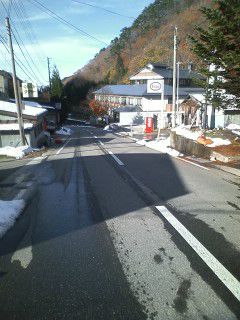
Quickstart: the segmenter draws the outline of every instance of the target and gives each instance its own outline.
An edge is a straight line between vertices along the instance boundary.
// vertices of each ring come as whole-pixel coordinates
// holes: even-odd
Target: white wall
[[[139,125],[144,124],[146,115],[146,113],[142,112],[120,112],[120,125],[124,125],[139,124]]]
[[[160,112],[162,110],[162,106],[164,111],[166,110],[166,105],[168,104],[168,100],[161,100],[160,98],[158,99],[152,99],[143,97],[142,103],[142,107],[143,111],[156,111]]]

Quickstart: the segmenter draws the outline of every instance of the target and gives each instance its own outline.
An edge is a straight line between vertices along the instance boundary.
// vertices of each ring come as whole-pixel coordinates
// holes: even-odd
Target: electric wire
[[[87,37],[99,42],[105,45],[109,45],[107,43],[99,39],[85,31],[81,29],[65,19],[60,16],[50,9],[43,5],[43,4],[36,0],[28,0],[41,10],[48,14],[51,17],[64,24],[74,30],[79,32],[83,35],[87,36]]]
[[[14,29],[16,33],[12,32],[14,38],[28,66],[28,68],[24,65],[22,61],[17,57],[16,53],[14,54],[16,58],[16,63],[25,75],[31,80],[35,78],[35,83],[36,81],[43,86],[43,82],[47,82],[41,74],[39,70],[25,46],[17,30],[17,29],[14,25],[12,19],[11,20],[11,25],[12,29]],[[31,62],[34,66],[37,72],[41,77],[43,79],[44,79],[42,82],[33,70],[26,56],[27,54]],[[3,39],[2,43],[5,47],[6,50],[8,47],[7,42],[2,36],[1,38]],[[18,13],[19,11],[20,10],[16,10],[15,4],[14,1],[11,1],[11,8],[15,7],[14,9],[15,9],[14,11]],[[2,0],[0,1],[7,14],[9,13],[6,6]],[[23,50],[19,42],[20,41],[24,48],[24,52]],[[29,74],[28,76],[24,70],[28,70]],[[18,42],[18,40],[16,36],[17,33],[19,40]],[[20,66],[23,65],[24,69]],[[24,53],[25,50],[26,54]]]
[[[12,27],[18,36],[19,39],[22,44],[23,47],[26,53],[36,70],[41,78],[42,78],[43,82],[47,82],[46,81],[38,68],[35,63],[31,56],[26,47],[17,30],[16,27],[15,27],[13,22],[11,23]],[[16,35],[14,35],[16,41],[17,41],[16,39]],[[37,78],[39,79],[38,76]],[[42,82],[41,80],[40,82]]]
[[[110,10],[99,6],[95,5],[80,1],[76,0],[72,0],[72,2],[73,2],[81,4],[95,8],[105,11],[112,14],[127,18],[133,20],[137,19],[136,18],[129,16],[124,15]]]
[[[40,80],[36,74],[33,70],[23,50],[16,37],[16,36],[12,30],[13,39],[14,38],[18,46],[18,47],[20,50],[24,59],[26,62],[31,72],[31,76],[32,74],[33,78],[36,78],[37,82],[40,82],[38,83],[43,84]]]
[[[15,61],[18,66],[27,78],[26,79],[32,80],[30,81],[34,83],[33,79],[31,78],[29,74],[27,74],[25,70],[27,70],[26,66],[22,63],[22,61],[18,58],[16,54],[14,54],[15,58]],[[7,44],[0,38],[0,42],[1,42],[8,53],[10,54],[10,51]],[[25,69],[22,68],[24,67]]]

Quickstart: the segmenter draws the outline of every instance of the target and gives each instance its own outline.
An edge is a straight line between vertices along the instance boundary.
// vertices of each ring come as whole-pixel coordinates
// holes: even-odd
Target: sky
[[[50,61],[51,69],[55,63],[59,70],[61,78],[71,75],[82,67],[98,53],[100,49],[104,47],[120,33],[121,29],[131,26],[134,20],[142,11],[146,6],[155,1],[151,0],[124,0],[120,1],[114,0],[95,1],[91,0],[81,1],[88,4],[101,7],[111,11],[116,12],[124,16],[115,15],[104,10],[75,2],[79,0],[0,0],[0,32],[1,40],[7,43],[7,34],[4,19],[9,13],[15,38],[13,36],[14,50],[18,61],[17,70],[18,76],[23,80],[33,81],[41,85],[46,85],[48,80],[47,63],[47,57],[51,58]],[[3,44],[0,41],[0,68],[11,72],[11,67],[10,56]],[[41,4],[72,24],[82,31],[74,30],[51,17],[45,12]],[[21,49],[20,49],[15,40],[17,39]],[[89,34],[91,37],[87,36],[85,33]]]

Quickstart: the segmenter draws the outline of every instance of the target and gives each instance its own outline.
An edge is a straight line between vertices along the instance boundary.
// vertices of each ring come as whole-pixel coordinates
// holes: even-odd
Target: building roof
[[[35,117],[39,116],[47,112],[46,109],[33,107],[31,106],[26,105],[24,109],[25,110],[22,110],[23,115]],[[5,112],[14,113],[16,114],[17,112],[17,108],[15,103],[13,103],[5,101],[0,101],[0,113],[1,111]]]
[[[94,92],[94,94],[112,95],[123,96],[132,96],[136,97],[151,96],[159,96],[159,93],[147,93],[147,84],[137,84],[135,85],[108,85]],[[172,87],[168,85],[164,85],[164,96],[172,96]],[[184,89],[180,88],[179,89],[179,96],[181,96],[186,97],[188,94]]]
[[[19,131],[19,124],[17,123],[9,124],[11,123],[2,124],[1,122],[0,127],[0,131]],[[29,130],[33,128],[33,124],[31,123],[24,123],[24,128],[25,130]]]
[[[172,79],[173,77],[173,69],[170,67],[164,64],[160,63],[148,63],[145,68],[142,69],[130,77],[130,79],[134,78],[135,77],[139,74],[145,69],[149,69],[149,71],[150,71],[161,76],[166,79]],[[206,78],[205,77],[198,73],[188,69],[180,69],[179,72],[179,78],[182,79],[199,79],[203,80]]]

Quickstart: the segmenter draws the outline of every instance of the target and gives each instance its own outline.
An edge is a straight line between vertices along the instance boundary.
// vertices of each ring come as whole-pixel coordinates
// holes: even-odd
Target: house
[[[118,121],[122,124],[135,124],[135,118],[139,124],[139,120],[142,116],[143,124],[146,118],[151,116],[154,120],[155,127],[159,126],[164,127],[168,126],[172,113],[172,79],[173,77],[171,69],[165,65],[159,64],[148,64],[147,66],[134,75],[130,77],[131,85],[108,85],[94,92],[95,99],[108,108],[110,114],[114,116],[114,121]],[[183,113],[179,106],[181,102],[185,100],[190,93],[202,92],[202,89],[198,87],[194,87],[194,79],[200,79],[201,76],[190,70],[182,70],[178,73],[180,74],[179,83],[179,88],[177,91],[177,115],[178,113],[177,123],[181,124],[183,120]],[[121,107],[127,107],[127,112],[126,109]],[[124,112],[124,116],[120,114]]]
[[[46,143],[46,137],[45,133],[46,125],[46,118],[47,110],[42,108],[38,108],[26,105],[23,108],[22,113],[24,125],[24,130],[27,142],[29,146],[34,147],[39,147]],[[10,102],[4,101],[0,101],[0,147],[9,146],[18,146],[20,143],[20,139],[18,123],[17,110],[16,104]]]
[[[240,109],[233,106],[230,106],[224,109],[222,108],[217,108],[214,110],[210,102],[207,105],[207,124],[209,128],[223,128],[227,126],[232,123],[240,125]],[[198,126],[202,126],[202,117],[203,111],[206,105],[205,94],[202,92],[194,93],[190,93],[187,98],[182,102],[181,107],[183,111],[184,115],[184,124],[195,124]]]
[[[9,97],[9,75],[10,77],[9,73],[6,72],[2,70],[0,70],[0,99],[3,100],[7,100]]]
[[[57,107],[50,104],[44,104],[33,101],[31,101],[23,100],[23,103],[27,106],[29,106],[37,108],[42,108],[46,110],[47,110],[47,112],[45,116],[46,120],[46,127],[49,132],[52,132],[56,130],[60,123],[60,112],[61,110]]]
[[[14,92],[13,79],[12,74],[6,71],[2,70],[0,70],[0,100],[7,100],[11,98],[14,98]],[[18,85],[20,89],[20,93],[21,92],[21,88],[22,80],[18,78],[17,79]]]

